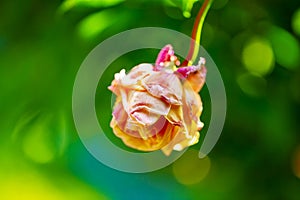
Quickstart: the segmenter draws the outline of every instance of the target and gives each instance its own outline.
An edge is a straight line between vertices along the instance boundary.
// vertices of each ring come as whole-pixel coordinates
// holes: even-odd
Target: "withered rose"
[[[203,123],[199,120],[202,110],[202,103],[198,93],[204,84],[206,74],[205,61],[202,57],[197,66],[178,67],[180,63],[175,55],[171,45],[166,45],[160,52],[155,64],[141,64],[135,67],[126,74],[124,69],[117,73],[109,89],[117,96],[116,101],[114,106],[113,117],[110,124],[115,134],[128,146],[135,149],[143,151],[152,151],[161,149],[165,155],[169,155],[174,150],[181,150],[198,142],[199,136],[199,131],[203,127]]]

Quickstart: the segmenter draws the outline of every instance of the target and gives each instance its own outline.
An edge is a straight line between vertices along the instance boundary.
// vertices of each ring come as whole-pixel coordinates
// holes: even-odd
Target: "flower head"
[[[114,108],[113,117],[110,124],[115,135],[122,139],[126,145],[135,149],[143,151],[152,151],[161,149],[167,156],[174,150],[181,150],[198,142],[199,136],[199,131],[203,127],[203,123],[199,120],[202,110],[202,103],[198,93],[201,89],[205,81],[206,71],[204,58],[201,58],[197,66],[185,66],[177,68],[180,64],[171,45],[166,45],[160,52],[154,65],[145,63],[137,65],[126,74],[124,69],[117,73],[109,88],[117,97]]]

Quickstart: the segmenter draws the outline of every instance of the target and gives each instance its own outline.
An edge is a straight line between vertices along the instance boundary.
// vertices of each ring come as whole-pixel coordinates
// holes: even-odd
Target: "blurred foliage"
[[[35,0],[19,1],[2,0],[0,4],[0,131],[0,153],[1,157],[0,170],[0,199],[142,199],[292,199],[299,199],[300,175],[300,134],[299,130],[300,110],[300,51],[299,47],[300,29],[300,0],[263,0],[259,1],[215,0],[204,24],[202,39],[202,44],[210,54],[219,68],[226,87],[228,102],[226,123],[219,142],[206,160],[198,160],[195,155],[201,144],[195,145],[173,164],[161,170],[145,174],[128,174],[116,171],[101,164],[90,155],[79,140],[73,123],[71,107],[72,89],[75,77],[81,63],[89,52],[99,43],[109,37],[122,31],[138,27],[154,26],[172,29],[190,35],[195,17],[203,1],[189,0],[91,0],[39,1]],[[110,92],[106,90],[116,72],[123,68],[129,69],[140,62],[153,62],[158,50],[134,51],[121,57],[113,63],[99,83],[99,90],[96,95],[96,106],[98,111],[110,105]],[[202,120],[208,126],[210,118],[210,99],[206,86],[201,93],[204,105]],[[109,135],[111,131],[108,125],[112,111],[106,108],[100,115],[106,116],[100,123],[106,127],[105,131]],[[110,139],[117,144],[122,145],[120,141],[111,135]],[[206,125],[200,136],[202,142],[207,128]]]

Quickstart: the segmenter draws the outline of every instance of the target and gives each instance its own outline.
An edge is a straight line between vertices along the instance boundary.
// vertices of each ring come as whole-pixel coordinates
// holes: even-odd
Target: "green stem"
[[[190,48],[188,54],[186,58],[182,64],[182,66],[189,66],[193,64],[193,62],[198,54],[200,46],[200,41],[202,28],[203,26],[204,20],[211,5],[213,0],[204,0],[203,4],[201,7],[195,20],[191,36],[192,40],[190,44]]]

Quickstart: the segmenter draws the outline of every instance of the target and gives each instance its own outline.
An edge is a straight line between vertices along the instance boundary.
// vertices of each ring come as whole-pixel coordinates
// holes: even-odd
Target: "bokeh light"
[[[262,75],[265,75],[271,72],[274,66],[274,54],[270,43],[265,39],[257,37],[253,37],[255,38],[251,38],[245,46],[242,53],[242,60],[245,66],[250,72],[255,73]]]
[[[179,183],[186,185],[195,184],[201,181],[206,177],[209,172],[211,164],[210,159],[211,158],[207,157],[207,156],[200,160],[198,156],[199,152],[198,151],[191,149],[187,151],[186,151],[184,155],[177,160],[173,165],[173,172],[176,179]]]
[[[46,131],[43,126],[41,126],[37,125],[37,126],[31,129],[29,133],[25,136],[23,143],[23,149],[26,156],[27,156],[34,161],[40,163],[47,163],[54,159],[55,154],[55,150],[54,149],[49,143],[49,141],[47,137],[46,137],[49,132],[48,133],[44,132]]]
[[[281,28],[273,26],[270,31],[269,36],[273,49],[275,56],[276,62],[282,66],[287,68],[290,69],[294,69],[298,67],[299,67],[300,56],[300,49],[299,44],[296,38],[291,34],[287,31]]]
[[[300,36],[300,8],[298,8],[294,13],[292,17],[292,27],[295,33],[299,36]]]
[[[240,75],[239,75],[237,79],[237,81],[239,85],[243,92],[251,96],[261,96],[265,94],[267,84],[266,80],[262,77],[258,75],[250,73],[244,73]]]
[[[59,113],[55,114],[31,113],[23,116],[19,119],[16,125],[12,134],[12,140],[16,143],[21,143],[21,148],[26,157],[33,161],[37,163],[43,164],[51,162],[57,157],[63,155],[68,143],[65,117]]]

